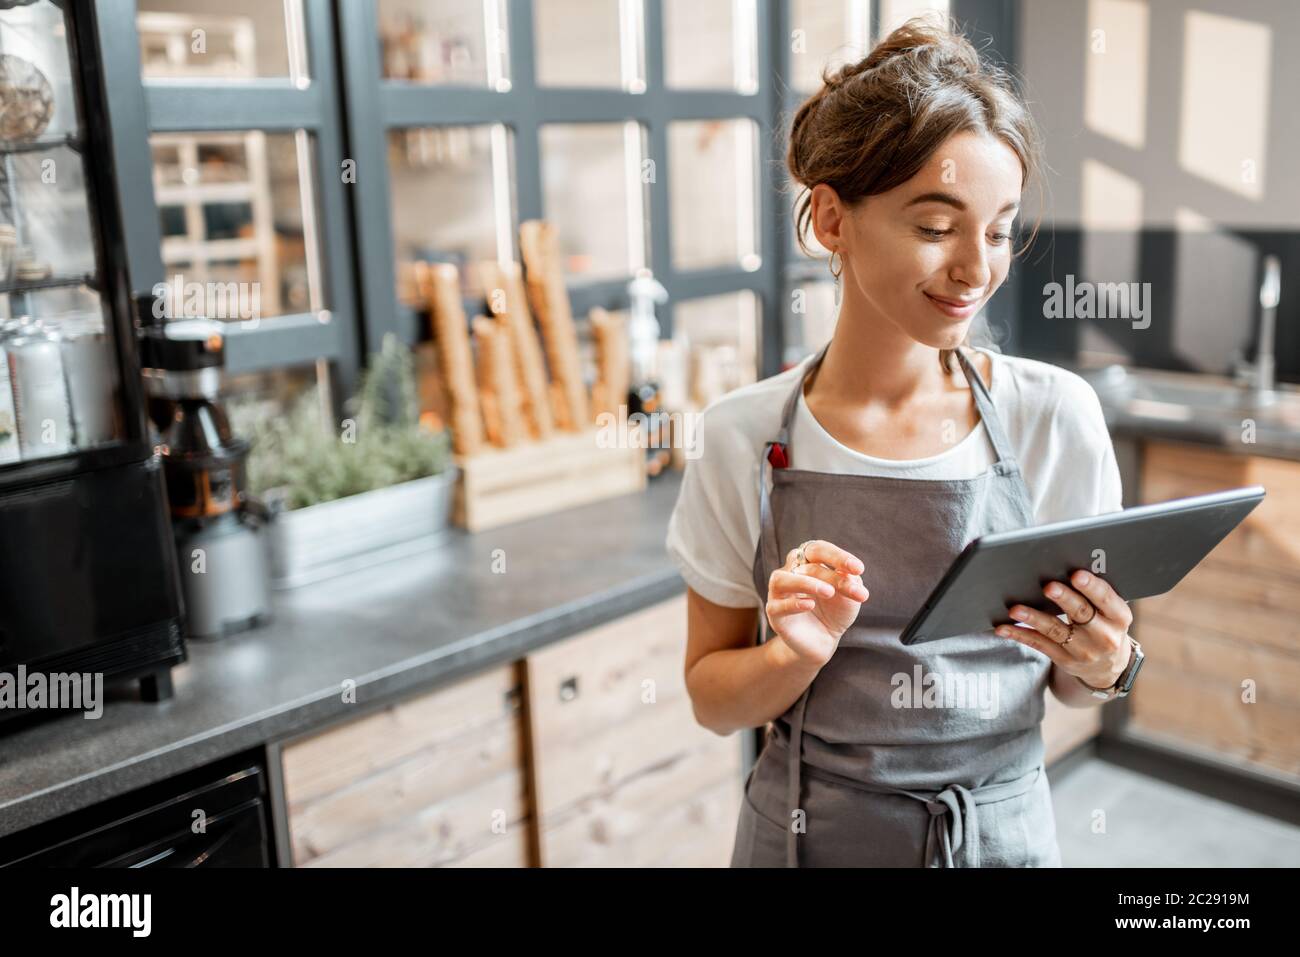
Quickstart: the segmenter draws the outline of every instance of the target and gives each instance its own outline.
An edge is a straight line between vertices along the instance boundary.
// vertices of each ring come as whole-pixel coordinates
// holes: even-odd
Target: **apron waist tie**
[[[1023,795],[1033,787],[1045,769],[1041,764],[1018,778],[973,789],[951,783],[940,791],[927,793],[850,781],[836,776],[837,783],[875,793],[901,795],[923,802],[930,814],[925,850],[926,867],[980,867],[980,839],[977,806],[994,803]],[[796,814],[800,812],[803,720],[810,686],[795,707],[791,719],[788,783],[787,867],[798,867],[798,835],[806,832],[806,817],[797,820],[801,827],[796,829]]]
[[[1041,765],[1016,779],[971,789],[958,784],[950,784],[939,792],[927,795],[902,789],[889,789],[889,793],[905,795],[925,803],[930,815],[925,852],[926,867],[980,867],[980,838],[977,806],[994,803],[1022,795],[1032,788],[1043,770]],[[935,847],[941,851],[939,862],[935,862]]]
[[[791,716],[791,745],[789,749],[789,770],[787,775],[789,816],[786,823],[787,831],[787,840],[786,849],[787,867],[798,867],[796,820],[806,832],[806,814],[801,818],[796,818],[796,814],[800,813],[800,776],[802,752],[802,731],[805,709],[812,685],[805,689]]]

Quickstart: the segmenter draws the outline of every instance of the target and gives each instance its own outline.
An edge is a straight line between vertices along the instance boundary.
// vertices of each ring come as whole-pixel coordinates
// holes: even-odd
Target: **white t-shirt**
[[[758,533],[758,474],[763,445],[777,436],[783,405],[814,354],[789,369],[715,399],[703,412],[694,433],[678,499],[669,522],[666,548],[688,586],[713,603],[731,607],[762,607],[767,595],[758,596],[751,578]],[[992,361],[987,386],[1030,493],[1037,524],[1112,512],[1122,509],[1121,477],[1100,402],[1094,389],[1079,375],[1048,363],[978,348]],[[978,476],[996,460],[983,420],[951,449],[925,459],[893,460],[864,455],[839,443],[818,423],[800,394],[790,432],[791,468],[912,479],[958,479]]]

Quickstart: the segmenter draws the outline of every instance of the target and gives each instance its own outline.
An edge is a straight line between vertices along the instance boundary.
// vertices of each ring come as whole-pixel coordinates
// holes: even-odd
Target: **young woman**
[[[799,242],[809,227],[827,250],[842,296],[836,327],[828,346],[790,370],[730,393],[704,411],[669,530],[667,545],[689,587],[686,679],[696,718],[719,735],[771,723],[763,750],[746,783],[732,866],[1060,866],[1040,728],[1047,688],[1070,707],[1096,705],[1092,690],[1111,689],[1131,661],[1130,610],[1108,584],[1082,570],[1043,588],[1062,615],[1013,606],[1018,625],[904,647],[897,636],[952,560],[977,535],[1121,509],[1120,477],[1099,401],[1084,379],[1052,365],[967,345],[971,322],[1006,277],[1012,260],[1011,233],[1024,187],[1041,167],[1037,129],[1006,74],[984,63],[969,42],[940,26],[915,19],[894,32],[861,61],[830,75],[794,117],[786,164],[803,192],[798,210]],[[981,689],[964,702],[953,688]],[[766,640],[754,643],[757,617]]]

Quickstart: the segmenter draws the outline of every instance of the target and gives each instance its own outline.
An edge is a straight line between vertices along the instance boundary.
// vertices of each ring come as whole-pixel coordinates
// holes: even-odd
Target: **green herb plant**
[[[348,416],[336,429],[324,423],[318,394],[313,389],[297,397],[284,415],[269,415],[250,406],[232,407],[231,418],[235,431],[253,440],[246,473],[248,490],[276,509],[297,509],[441,473],[451,465],[451,438],[449,430],[433,431],[420,424],[412,352],[390,333],[362,377],[358,392],[344,405]]]

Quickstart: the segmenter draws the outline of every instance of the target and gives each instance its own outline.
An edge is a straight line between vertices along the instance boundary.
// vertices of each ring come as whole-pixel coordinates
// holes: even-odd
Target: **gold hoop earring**
[[[828,268],[835,280],[839,280],[843,271],[843,256],[837,251],[833,251],[828,262]],[[836,255],[840,257],[839,269],[835,269],[835,259]]]

